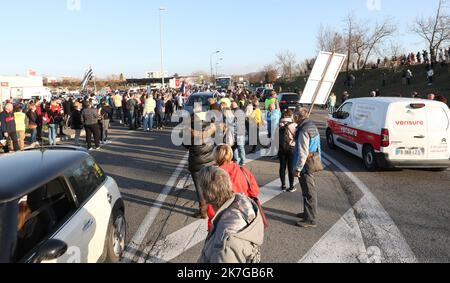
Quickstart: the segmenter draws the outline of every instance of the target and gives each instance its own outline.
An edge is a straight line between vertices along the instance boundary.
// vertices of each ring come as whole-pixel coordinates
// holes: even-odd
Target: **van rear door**
[[[441,160],[448,159],[450,155],[449,152],[449,144],[450,122],[449,111],[442,106],[433,103],[432,105],[427,105],[426,109],[428,122],[428,137],[429,143],[428,154],[428,158],[432,160]]]
[[[424,103],[415,105],[407,102],[405,103],[396,103],[391,105],[389,109],[388,123],[390,140],[390,145],[388,149],[389,156],[393,160],[424,160],[428,158],[428,150],[429,146],[428,141],[428,125],[427,112]]]

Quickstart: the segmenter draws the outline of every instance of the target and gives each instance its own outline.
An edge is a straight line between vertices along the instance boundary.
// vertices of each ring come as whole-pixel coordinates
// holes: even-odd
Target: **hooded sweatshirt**
[[[213,228],[206,240],[199,263],[260,263],[261,259],[261,247],[264,241],[264,227],[263,220],[256,204],[251,199],[244,195],[238,194],[223,205],[219,210],[213,221]]]
[[[253,174],[247,169],[243,167],[238,166],[236,163],[232,162],[233,163],[221,165],[220,168],[224,170],[229,174],[233,187],[233,191],[237,194],[243,194],[251,198],[258,198],[259,194],[259,186]],[[212,223],[214,216],[215,218],[216,213],[211,205],[208,205],[208,230],[210,231],[212,228]],[[250,182],[250,186],[249,186],[248,182]]]

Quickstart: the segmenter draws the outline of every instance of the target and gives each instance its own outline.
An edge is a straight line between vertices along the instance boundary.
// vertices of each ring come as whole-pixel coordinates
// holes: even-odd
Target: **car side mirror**
[[[67,244],[63,241],[54,239],[49,239],[37,252],[35,258],[33,261],[35,263],[40,263],[43,261],[48,261],[56,259],[60,257],[66,253],[68,248]]]

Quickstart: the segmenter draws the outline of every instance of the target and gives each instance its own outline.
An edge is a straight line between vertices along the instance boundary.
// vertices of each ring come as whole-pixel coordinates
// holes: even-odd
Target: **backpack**
[[[134,106],[132,102],[132,99],[130,99],[129,101],[128,99],[126,106],[127,110],[133,112],[134,110]]]
[[[289,128],[293,123],[291,122],[285,125],[279,129],[279,140],[280,152],[287,153],[292,152],[294,148],[290,145],[294,140],[294,133],[291,132]]]

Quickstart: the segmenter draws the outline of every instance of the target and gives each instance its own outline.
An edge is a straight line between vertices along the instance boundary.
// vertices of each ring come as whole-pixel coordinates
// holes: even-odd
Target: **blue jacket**
[[[308,173],[305,167],[306,162],[308,157],[311,153],[319,153],[320,158],[322,158],[320,133],[318,129],[313,122],[307,119],[301,124],[297,127],[296,136],[296,144],[294,154],[294,166],[295,170],[300,171],[302,175],[306,174]]]

